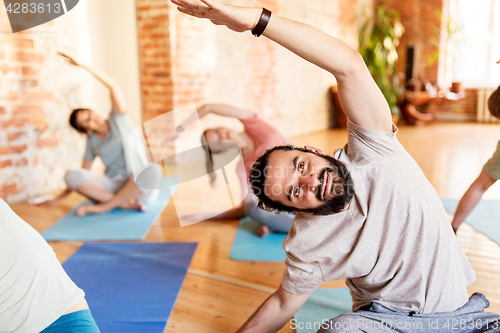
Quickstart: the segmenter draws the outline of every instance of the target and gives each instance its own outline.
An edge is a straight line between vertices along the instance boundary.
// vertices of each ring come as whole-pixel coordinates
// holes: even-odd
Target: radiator
[[[499,122],[499,120],[491,115],[488,109],[488,99],[495,89],[496,88],[478,88],[477,113],[477,121],[484,123],[490,123]]]

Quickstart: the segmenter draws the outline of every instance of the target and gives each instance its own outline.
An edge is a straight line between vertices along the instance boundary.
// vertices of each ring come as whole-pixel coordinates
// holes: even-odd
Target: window
[[[451,16],[462,28],[450,41],[453,55],[453,67],[451,75],[453,81],[462,81],[469,87],[497,87],[500,83],[500,64],[496,64],[496,60],[500,60],[500,0],[456,0],[456,8],[450,8]]]

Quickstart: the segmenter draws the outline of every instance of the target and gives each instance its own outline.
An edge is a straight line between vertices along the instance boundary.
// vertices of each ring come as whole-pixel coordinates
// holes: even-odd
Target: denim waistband
[[[433,313],[425,314],[420,314],[412,312],[408,313],[397,312],[389,309],[375,302],[370,305],[362,307],[357,311],[369,311],[379,313],[391,314],[396,315],[422,317],[438,318],[443,317],[449,317],[458,316],[470,313],[479,312],[489,307],[490,303],[484,295],[480,293],[474,293],[469,299],[467,303],[460,308],[454,311],[450,312]]]

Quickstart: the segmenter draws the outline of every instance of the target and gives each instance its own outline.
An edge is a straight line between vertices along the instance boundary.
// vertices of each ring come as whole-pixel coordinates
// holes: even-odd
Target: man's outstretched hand
[[[177,9],[181,12],[195,17],[208,19],[213,23],[217,25],[225,25],[231,30],[238,32],[242,32],[253,29],[258,23],[262,9],[242,7],[222,4],[212,0],[170,0],[173,4],[177,5]]]

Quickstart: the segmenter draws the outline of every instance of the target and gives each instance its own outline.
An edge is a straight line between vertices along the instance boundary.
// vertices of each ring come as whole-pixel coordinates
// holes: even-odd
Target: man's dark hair
[[[351,199],[354,194],[353,182],[349,172],[345,166],[339,161],[329,156],[324,156],[304,148],[287,145],[285,146],[277,146],[268,150],[260,157],[256,161],[253,166],[249,176],[250,185],[254,193],[259,199],[258,207],[264,210],[277,213],[286,212],[297,212],[308,213],[318,215],[328,215],[339,211],[344,208]],[[331,200],[328,204],[321,207],[310,209],[299,209],[285,205],[280,202],[271,200],[266,194],[264,190],[267,176],[267,169],[269,161],[269,156],[276,151],[291,151],[296,150],[317,155],[327,160],[333,167],[337,169],[337,173],[343,180],[343,190],[344,195],[338,196]]]
[[[500,119],[500,85],[492,94],[489,98],[488,101],[488,108],[491,114],[495,117],[499,119]]]
[[[71,114],[69,120],[70,125],[76,130],[80,133],[87,134],[88,134],[86,130],[77,122],[77,116],[79,112],[87,111],[89,109],[83,108],[77,108],[79,109],[74,109]]]

